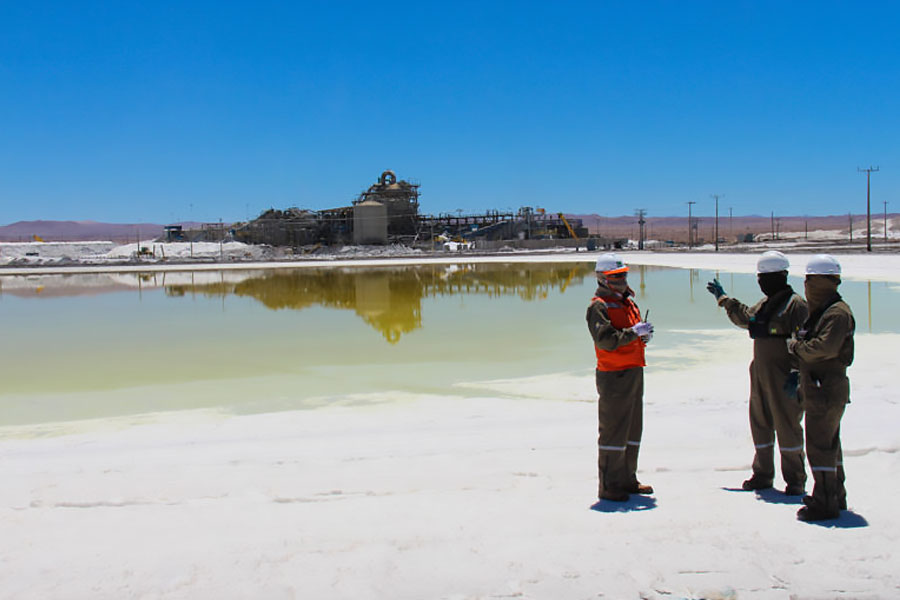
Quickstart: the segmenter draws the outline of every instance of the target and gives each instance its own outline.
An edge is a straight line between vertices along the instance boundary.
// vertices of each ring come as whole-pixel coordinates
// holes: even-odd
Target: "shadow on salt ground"
[[[634,494],[626,502],[618,502],[606,500],[599,500],[589,508],[590,510],[607,513],[633,512],[649,510],[653,509],[657,507],[656,498]]]
[[[807,524],[826,528],[847,528],[845,529],[868,527],[869,523],[864,517],[849,510],[843,510],[838,518],[829,520],[819,521],[811,521]]]
[[[757,499],[774,504],[779,504],[802,505],[802,495],[797,495],[789,496],[780,491],[773,488],[754,491]]]
[[[868,527],[870,523],[862,516],[857,514],[850,510],[843,510],[838,518],[830,520],[809,522],[810,525],[814,525],[826,528],[855,528]],[[762,490],[754,490],[755,499],[774,504],[799,505],[803,504],[801,496],[787,496],[784,493],[773,488]],[[738,492],[746,494],[751,493],[741,488],[736,488],[722,487],[721,490],[732,492]]]
[[[749,495],[752,491],[756,499],[773,504],[802,505],[802,496],[790,496],[786,495],[781,491],[774,488],[770,488],[761,490],[745,490],[741,488],[721,487],[722,490],[730,492],[736,492]]]

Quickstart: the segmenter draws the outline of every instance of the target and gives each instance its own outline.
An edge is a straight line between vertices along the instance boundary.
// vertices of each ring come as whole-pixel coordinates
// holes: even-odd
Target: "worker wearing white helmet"
[[[845,371],[854,359],[855,320],[849,306],[842,299],[837,289],[841,281],[841,268],[839,262],[831,255],[816,255],[808,262],[806,270],[805,291],[811,315],[794,339],[788,341],[789,351],[799,359],[801,395],[806,413],[806,442],[809,462],[814,480],[813,494],[803,498],[804,506],[797,513],[798,520],[815,521],[837,518],[847,506],[840,435],[840,426],[845,407],[849,400],[849,381]]]
[[[780,251],[766,251],[757,260],[757,280],[764,297],[750,308],[735,298],[728,297],[716,278],[706,286],[736,326],[747,329],[753,344],[753,359],[750,365],[750,383],[749,416],[751,435],[755,448],[751,477],[743,482],[742,488],[747,491],[772,488],[775,473],[774,454],[776,437],[780,452],[781,473],[786,484],[785,495],[804,495],[806,476],[803,448],[804,439],[802,426],[803,412],[797,393],[797,371],[791,367],[795,361],[787,351],[785,341],[801,328],[808,315],[807,303],[787,284],[789,261]]]
[[[640,312],[632,298],[634,293],[627,283],[628,268],[619,256],[612,254],[602,254],[596,262],[597,290],[587,312],[586,319],[594,344],[597,362],[595,376],[598,395],[598,496],[599,500],[627,501],[630,494],[653,494],[653,487],[639,483],[636,475],[642,431],[643,368],[645,364],[644,348],[653,336],[653,326],[641,318]]]

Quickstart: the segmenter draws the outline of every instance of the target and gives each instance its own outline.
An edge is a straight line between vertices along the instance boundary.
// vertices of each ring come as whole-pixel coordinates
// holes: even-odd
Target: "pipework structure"
[[[562,213],[549,214],[542,208],[522,207],[518,212],[489,210],[481,214],[453,214],[419,215],[419,183],[399,179],[393,170],[384,170],[378,179],[347,206],[317,211],[295,208],[283,210],[269,209],[255,219],[236,227],[233,232],[234,238],[242,242],[280,246],[306,246],[352,244],[420,243],[434,240],[473,241],[477,240],[586,239],[590,236],[581,219],[565,217]]]
[[[415,236],[419,228],[419,183],[398,179],[395,173],[391,170],[385,170],[380,176],[377,182],[361,193],[357,199],[353,201],[353,207],[366,203],[376,202],[385,206],[387,210],[387,236]]]
[[[378,180],[353,201],[352,205],[316,211],[294,208],[284,210],[268,209],[255,219],[236,229],[234,238],[248,243],[267,244],[278,246],[294,246],[346,244],[384,244],[390,242],[406,242],[414,240],[419,229],[419,183],[399,180],[393,171],[385,170]]]

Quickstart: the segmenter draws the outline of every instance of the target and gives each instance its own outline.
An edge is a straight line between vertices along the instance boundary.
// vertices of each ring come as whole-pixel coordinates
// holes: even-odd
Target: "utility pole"
[[[774,211],[772,211],[771,214],[771,222],[772,238],[774,242],[776,239],[775,226]]]
[[[643,251],[644,247],[645,231],[645,226],[646,222],[644,218],[646,214],[646,209],[636,209],[635,213],[638,218],[639,230],[639,244],[638,249]]]
[[[887,232],[887,213],[886,208],[888,203],[887,201],[883,201],[884,207],[884,239],[885,243],[886,243],[888,239]]]
[[[735,242],[733,234],[733,222],[732,207],[729,207],[729,236],[732,240],[732,244],[733,243]]]
[[[695,201],[688,201],[689,214],[688,225],[688,241],[689,249],[692,248],[692,218],[691,213],[692,205],[697,203]]]
[[[858,172],[865,172],[867,176],[867,251],[872,252],[871,241],[871,225],[870,202],[870,176],[871,172],[878,172],[880,167],[871,167],[871,166],[865,169],[858,168]]]
[[[718,252],[719,248],[719,240],[718,217],[718,202],[719,198],[725,196],[718,194],[714,194],[710,195],[715,199],[715,228],[714,232],[715,244],[715,251]]]
[[[849,241],[852,245],[852,239],[853,241],[852,234],[852,213],[848,213],[849,227]]]

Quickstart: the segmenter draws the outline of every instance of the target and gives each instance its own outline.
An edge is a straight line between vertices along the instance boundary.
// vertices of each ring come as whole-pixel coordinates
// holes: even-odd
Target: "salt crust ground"
[[[591,366],[552,376],[513,381],[473,382],[469,385],[492,392],[480,397],[412,397],[404,393],[348,399],[342,406],[308,411],[238,417],[212,413],[149,415],[122,420],[0,430],[0,598],[763,598],[892,598],[900,596],[898,484],[900,436],[895,371],[900,335],[857,335],[857,360],[850,372],[854,397],[844,420],[843,435],[851,510],[827,527],[796,522],[797,501],[772,490],[759,494],[735,491],[748,472],[752,449],[746,423],[747,369],[751,343],[738,331],[707,331],[705,345],[690,350],[708,357],[707,363],[679,371],[653,369],[648,367],[641,476],[656,488],[656,495],[594,510],[595,412]],[[752,269],[753,256],[657,256],[628,253],[630,262],[741,271]],[[846,273],[896,281],[900,272],[891,257],[841,256]]]

